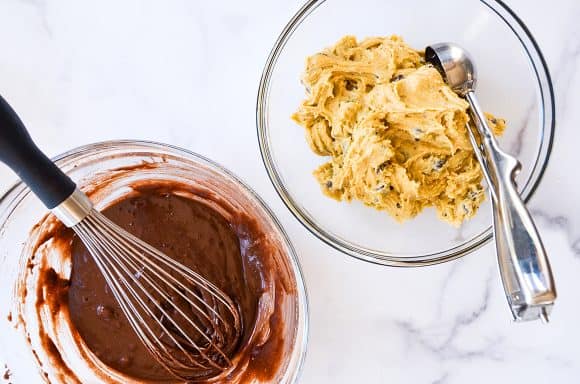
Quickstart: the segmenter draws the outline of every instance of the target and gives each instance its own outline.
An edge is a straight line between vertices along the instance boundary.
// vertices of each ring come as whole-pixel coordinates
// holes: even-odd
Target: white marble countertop
[[[578,201],[580,182],[574,167],[580,162],[577,102],[580,103],[580,3],[575,0],[512,0],[507,1],[530,28],[542,48],[552,72],[557,99],[557,129],[552,157],[545,177],[530,204],[551,259],[560,295],[549,326],[539,323],[511,324],[498,274],[493,247],[489,245],[460,261],[422,269],[391,269],[368,264],[340,254],[313,237],[290,214],[276,194],[261,163],[255,131],[255,97],[263,65],[277,34],[301,4],[292,0],[212,1],[97,1],[0,0],[0,91],[21,115],[41,148],[51,155],[91,142],[122,138],[147,139],[174,144],[208,156],[241,176],[269,203],[285,226],[300,256],[310,297],[310,333],[309,348],[301,383],[464,383],[513,382],[518,383],[579,382],[580,358],[577,351],[580,344],[580,205]],[[0,190],[6,189],[16,177],[3,165],[0,169]],[[0,348],[0,365],[6,356],[4,348]],[[227,57],[222,53],[224,43],[231,51]],[[226,114],[216,99],[229,107]],[[11,382],[21,383],[16,372]],[[159,23],[165,28],[146,28]]]

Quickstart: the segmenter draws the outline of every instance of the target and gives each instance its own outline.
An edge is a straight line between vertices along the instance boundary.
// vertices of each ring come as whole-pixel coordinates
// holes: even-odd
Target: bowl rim
[[[290,357],[284,376],[288,383],[296,383],[302,374],[308,349],[310,322],[310,306],[305,277],[296,250],[283,226],[271,208],[257,193],[253,188],[238,176],[220,164],[200,154],[174,145],[145,140],[138,140],[122,139],[96,142],[84,145],[71,149],[52,158],[53,162],[60,166],[68,165],[88,155],[104,150],[126,150],[128,154],[133,150],[167,152],[201,164],[233,181],[246,193],[257,202],[278,232],[287,251],[287,259],[291,265],[297,288],[296,303],[297,308],[296,321],[296,333],[293,349],[299,351],[299,355]],[[0,229],[5,225],[20,202],[33,192],[19,179],[9,187],[0,197]],[[295,367],[290,367],[294,361]]]
[[[320,227],[314,220],[299,207],[286,189],[271,153],[269,143],[269,124],[267,116],[269,101],[270,80],[280,55],[286,44],[300,24],[317,8],[328,0],[308,0],[294,15],[286,25],[277,39],[267,58],[261,77],[257,94],[256,109],[256,124],[258,140],[262,161],[272,184],[278,195],[292,214],[308,231],[331,247],[347,255],[375,264],[398,267],[412,267],[433,265],[457,259],[475,251],[490,242],[493,236],[492,225],[488,226],[485,230],[453,247],[429,253],[402,256],[387,252],[372,250],[346,241]],[[536,190],[546,170],[552,150],[556,123],[554,90],[548,66],[539,46],[529,29],[520,17],[501,0],[478,0],[482,5],[487,7],[505,23],[518,39],[527,56],[534,73],[540,96],[542,138],[538,154],[531,169],[530,177],[523,186],[521,194],[524,202],[528,202]]]

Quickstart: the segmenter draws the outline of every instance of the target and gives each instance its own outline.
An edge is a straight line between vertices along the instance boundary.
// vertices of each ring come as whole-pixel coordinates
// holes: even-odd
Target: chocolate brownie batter
[[[125,229],[176,260],[196,271],[219,287],[239,305],[243,322],[254,323],[260,291],[260,276],[251,273],[245,276],[239,240],[229,223],[217,212],[203,203],[175,195],[162,189],[140,190],[136,196],[121,201],[103,211],[105,215]],[[154,360],[135,334],[92,257],[81,241],[75,237],[72,246],[72,270],[68,300],[72,320],[86,344],[103,362],[115,369],[132,376],[150,380],[168,379],[172,376]],[[218,372],[191,372],[210,376]]]
[[[240,313],[242,330],[238,340],[230,340],[234,346],[228,353],[233,365],[228,372],[204,371],[195,372],[193,382],[239,383],[250,382],[270,382],[285,360],[289,341],[286,332],[284,309],[295,294],[295,285],[290,279],[288,270],[277,261],[280,250],[278,243],[263,228],[260,220],[250,214],[252,207],[241,207],[205,189],[197,189],[189,185],[163,181],[152,181],[133,184],[130,192],[109,205],[102,212],[120,226],[203,276],[223,290],[237,305]],[[41,234],[33,252],[36,265],[30,265],[31,271],[38,269],[36,311],[39,315],[39,333],[43,350],[48,353],[50,364],[58,368],[59,382],[86,382],[73,367],[68,357],[71,351],[61,349],[67,338],[58,337],[61,331],[53,330],[69,323],[75,343],[85,345],[103,363],[114,370],[114,374],[109,373],[89,356],[83,357],[100,382],[110,383],[144,382],[183,382],[164,369],[147,351],[129,324],[90,254],[73,232],[50,216],[39,226]],[[55,270],[51,259],[57,254],[71,269],[67,272]],[[51,320],[44,318],[42,313],[51,313]]]

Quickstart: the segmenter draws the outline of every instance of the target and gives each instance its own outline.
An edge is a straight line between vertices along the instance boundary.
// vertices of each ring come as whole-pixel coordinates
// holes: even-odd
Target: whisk
[[[57,166],[36,147],[20,119],[4,99],[0,95],[0,160],[12,168],[58,219],[77,234],[92,256],[133,329],[154,358],[171,373],[180,378],[188,380],[197,377],[216,375],[229,369],[232,364],[229,356],[236,347],[241,333],[240,316],[236,305],[223,291],[202,276],[127,232],[94,209],[90,199]]]

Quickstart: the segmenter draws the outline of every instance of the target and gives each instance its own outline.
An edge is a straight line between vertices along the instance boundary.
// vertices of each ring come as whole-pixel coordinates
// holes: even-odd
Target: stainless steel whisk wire
[[[132,235],[118,235],[123,230],[94,209],[85,219],[72,227],[84,243],[102,272],[113,294],[131,325],[143,343],[159,362],[175,373],[182,375],[181,370],[189,371],[192,367],[177,359],[162,340],[162,336],[167,336],[180,351],[195,366],[204,369],[213,368],[226,371],[231,365],[231,361],[217,343],[225,338],[221,328],[239,333],[240,319],[235,304],[214,285],[190,269],[178,263],[143,241]],[[168,312],[159,299],[155,298],[145,287],[143,281],[166,303],[172,303],[171,299],[158,282],[160,282],[188,303],[209,323],[214,325],[215,339],[210,338],[195,321],[185,314],[182,308],[176,305],[172,307],[209,345],[205,347],[199,346]],[[216,305],[211,305],[201,296],[160,266],[155,261],[169,269],[179,273],[195,286],[223,305],[234,322],[232,327],[218,311]],[[177,338],[174,331],[168,329],[162,319],[167,319],[176,330],[179,336],[198,352],[206,364],[196,360]],[[156,324],[162,332],[158,336],[133,303],[137,304]],[[98,242],[93,233],[102,233],[110,237],[107,242]],[[157,317],[141,295],[148,299],[162,315]],[[218,361],[207,354],[213,349],[219,356]],[[219,365],[219,360],[223,361],[225,365]],[[149,273],[153,275],[156,280],[150,278]],[[146,254],[150,257],[142,257]]]

